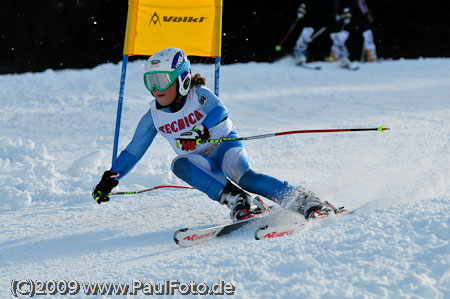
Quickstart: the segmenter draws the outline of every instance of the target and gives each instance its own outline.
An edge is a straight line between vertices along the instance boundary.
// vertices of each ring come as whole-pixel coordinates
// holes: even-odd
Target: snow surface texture
[[[70,70],[0,76],[0,298],[11,298],[11,280],[16,279],[52,280],[76,280],[80,282],[162,282],[166,279],[211,284],[222,280],[235,285],[235,298],[450,298],[450,121],[450,59],[398,60],[363,65],[357,73],[339,69],[336,65],[321,63],[323,71],[313,71],[295,67],[292,59],[288,58],[275,63],[252,63],[228,65],[221,67],[220,96],[229,109],[230,116],[242,137],[288,130],[373,127],[384,125],[392,129],[385,133],[373,132],[291,135],[250,141],[246,143],[254,169],[311,189],[323,199],[348,208],[363,206],[356,214],[332,219],[318,229],[276,240],[258,241],[253,239],[254,226],[194,248],[179,248],[171,238],[177,228],[202,226],[229,221],[227,208],[210,200],[199,191],[163,189],[133,196],[115,196],[109,203],[97,205],[89,195],[104,171],[110,168],[121,65],[105,64],[90,70]],[[171,173],[170,164],[175,155],[162,137],[158,136],[140,163],[115,190],[136,190],[162,184],[185,184]],[[128,65],[119,150],[123,149],[129,141],[140,118],[147,109],[151,97],[142,83],[143,61],[134,61]],[[207,86],[213,88],[213,65],[193,64],[193,71],[202,73],[208,79]]]

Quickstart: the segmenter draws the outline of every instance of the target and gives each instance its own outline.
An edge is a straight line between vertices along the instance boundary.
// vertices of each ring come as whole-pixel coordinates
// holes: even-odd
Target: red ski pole
[[[197,140],[197,144],[210,143],[217,143],[229,141],[248,140],[259,139],[278,136],[294,134],[320,133],[346,132],[372,131],[378,131],[383,132],[390,129],[383,126],[380,127],[372,128],[366,128],[344,129],[332,129],[310,130],[303,130],[289,131],[273,133],[253,136],[247,137],[227,138],[215,139],[201,140]]]
[[[301,18],[297,17],[287,32],[279,43],[275,48],[276,51],[281,51],[282,46],[293,30],[298,22]]]

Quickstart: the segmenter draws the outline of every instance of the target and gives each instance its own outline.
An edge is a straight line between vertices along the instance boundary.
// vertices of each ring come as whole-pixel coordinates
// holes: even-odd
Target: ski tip
[[[174,241],[176,244],[181,246],[180,244],[180,240],[178,238],[178,234],[184,232],[185,232],[189,229],[187,228],[180,228],[182,229],[178,229],[174,234],[173,237]]]
[[[316,66],[318,65],[314,66],[309,65],[306,63],[297,63],[296,65],[303,68],[310,70],[314,70],[318,71],[322,70],[322,67],[320,66]]]
[[[348,65],[344,66],[341,66],[341,68],[351,71],[356,71],[360,69],[360,66],[357,66]]]
[[[264,225],[266,226],[263,226],[257,229],[255,232],[254,236],[256,240],[261,240],[261,238],[259,236],[259,232],[267,229],[268,227],[268,225]]]
[[[385,133],[383,132],[390,129],[388,128],[387,128],[384,126],[379,126],[381,127],[377,128],[377,130],[383,133]]]

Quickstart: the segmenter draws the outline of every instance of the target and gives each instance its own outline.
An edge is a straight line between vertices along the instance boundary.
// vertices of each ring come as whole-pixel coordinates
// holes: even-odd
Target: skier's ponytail
[[[192,76],[191,85],[190,87],[201,86],[206,84],[206,78],[203,77],[200,73],[196,73],[196,74]]]

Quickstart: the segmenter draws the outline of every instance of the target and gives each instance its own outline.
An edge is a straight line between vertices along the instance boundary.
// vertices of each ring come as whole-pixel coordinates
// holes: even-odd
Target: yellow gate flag
[[[124,55],[151,55],[162,49],[170,47],[180,48],[188,55],[207,57],[221,57],[222,11],[222,0],[129,0],[124,50]]]

